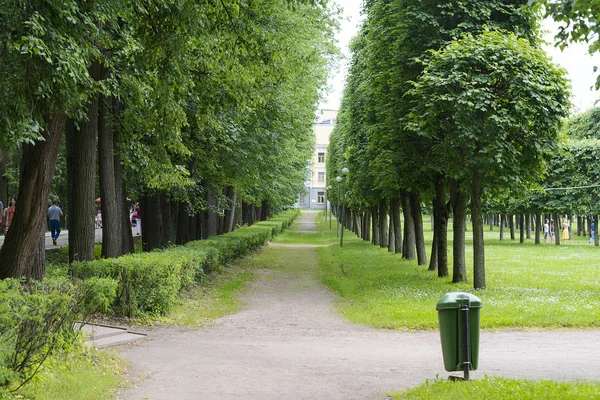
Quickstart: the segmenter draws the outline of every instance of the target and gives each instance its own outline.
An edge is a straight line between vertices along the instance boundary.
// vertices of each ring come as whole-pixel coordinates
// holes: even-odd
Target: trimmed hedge
[[[73,277],[81,279],[100,278],[113,279],[117,287],[117,295],[110,309],[118,315],[133,317],[145,317],[167,314],[181,292],[194,282],[201,282],[205,275],[218,270],[224,265],[257,249],[290,225],[300,212],[295,209],[291,209],[277,215],[270,220],[259,222],[251,226],[245,226],[235,231],[201,240],[190,242],[183,246],[175,246],[146,253],[127,255],[122,257],[84,262],[77,262],[70,265]]]

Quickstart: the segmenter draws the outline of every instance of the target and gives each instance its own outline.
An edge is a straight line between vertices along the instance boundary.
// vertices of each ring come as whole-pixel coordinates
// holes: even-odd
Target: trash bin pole
[[[469,380],[470,361],[471,349],[470,342],[470,338],[469,331],[470,333],[469,320],[469,308],[468,304],[462,304],[461,309],[461,313],[462,345],[463,354],[462,355],[462,366],[464,374],[464,379]]]

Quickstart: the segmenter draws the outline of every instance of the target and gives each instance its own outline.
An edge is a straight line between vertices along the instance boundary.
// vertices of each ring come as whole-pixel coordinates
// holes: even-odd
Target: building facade
[[[308,167],[308,178],[305,184],[305,192],[299,199],[296,205],[298,208],[317,209],[325,209],[327,200],[326,191],[326,173],[327,149],[329,142],[329,137],[335,125],[337,116],[337,110],[327,109],[321,109],[316,117],[313,125],[313,129],[315,136],[315,148]]]

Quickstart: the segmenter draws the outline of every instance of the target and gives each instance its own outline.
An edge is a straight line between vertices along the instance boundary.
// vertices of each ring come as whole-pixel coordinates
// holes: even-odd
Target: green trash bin
[[[477,297],[469,293],[459,292],[451,292],[443,296],[438,302],[436,307],[438,314],[441,340],[444,363],[446,371],[464,371],[465,352],[463,336],[466,336],[463,332],[463,315],[468,314],[468,334],[467,336],[470,349],[470,370],[476,370],[478,366],[480,327],[480,310],[482,306],[481,300]],[[464,306],[468,306],[468,310],[461,311]]]

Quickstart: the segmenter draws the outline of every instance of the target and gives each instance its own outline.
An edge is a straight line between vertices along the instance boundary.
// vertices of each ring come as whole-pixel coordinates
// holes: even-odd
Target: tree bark
[[[372,244],[376,246],[380,245],[380,239],[379,218],[378,207],[376,206],[372,206],[371,208],[370,206],[371,211],[372,223]]]
[[[510,236],[511,240],[515,240],[515,231],[514,216],[513,214],[509,214],[508,216],[509,220],[508,220],[510,232]]]
[[[481,214],[481,198],[483,191],[483,176],[479,171],[475,171],[472,176],[471,189],[471,208],[472,214],[473,248],[474,282],[474,289],[486,289],[485,268],[484,239],[483,230],[483,224]]]
[[[70,121],[67,128],[67,165],[69,232],[68,242],[69,246],[69,262],[94,260],[95,231],[94,227],[95,213],[95,184],[96,162],[96,145],[98,129],[98,99],[97,95],[88,106],[86,120],[82,121],[78,131],[74,121]]]
[[[593,218],[594,224],[594,235],[595,241],[594,239],[594,244],[596,247],[599,246],[600,240],[599,242],[598,233],[598,216],[596,215],[595,214]]]
[[[427,265],[427,258],[424,237],[422,214],[420,192],[411,192],[409,194],[410,206],[413,218],[415,234],[415,241],[418,265]]]
[[[225,232],[229,232],[233,231],[234,227],[235,216],[236,200],[236,194],[233,186],[228,186],[225,191],[225,195],[230,199],[230,208],[225,210]]]
[[[541,215],[540,213],[536,213],[535,216],[535,244],[540,244],[541,242]]]
[[[560,215],[557,213],[555,213],[554,216],[555,223],[554,227],[555,245],[560,245],[561,237],[562,222],[561,219]]]
[[[459,182],[455,180],[450,180],[450,200],[453,210],[453,276],[452,283],[467,282],[465,254],[465,242],[466,220],[467,205],[468,195],[461,190]]]
[[[446,202],[446,184],[443,178],[438,178],[435,184],[434,215],[435,219],[434,224],[434,228],[437,245],[436,245],[438,261],[437,264],[439,277],[445,277],[449,275],[448,266],[447,243],[447,226],[448,212]]]
[[[505,214],[501,214],[500,221],[500,227],[499,240],[502,241],[504,240],[504,230],[506,222],[506,216]]]
[[[159,197],[161,213],[160,213],[162,220],[163,230],[161,238],[161,243],[160,247],[165,247],[173,242],[173,223],[170,197],[166,192],[161,192]]]
[[[121,236],[121,255],[135,252],[134,251],[134,247],[132,230],[125,183],[123,177],[123,168],[120,157],[119,136],[119,130],[114,128],[118,125],[113,126],[113,150],[114,154],[113,158],[114,166],[113,166],[115,177],[115,191],[118,210],[118,217],[120,221]],[[120,110],[120,103],[113,99],[113,113],[115,116],[119,114]]]
[[[206,214],[207,218],[205,222],[206,224],[206,233],[209,237],[218,234],[218,219],[217,214],[212,210],[216,209],[217,203],[215,198],[214,198],[210,189],[208,189],[206,193],[206,200],[209,206],[208,210],[206,210]],[[253,223],[255,211],[253,206],[248,214],[252,214],[251,220],[253,222],[248,224],[250,225]]]
[[[410,200],[408,191],[402,190],[401,193],[401,198],[404,220],[404,236],[403,245],[402,258],[409,259],[416,259],[416,248],[415,225],[412,210],[410,204]]]
[[[400,202],[398,198],[392,198],[390,201],[390,218],[394,227],[394,253],[401,253],[402,251],[403,238],[402,235],[402,229],[400,217]]]
[[[56,113],[48,117],[46,121],[46,131],[41,135],[45,140],[23,146],[23,169],[21,174],[16,206],[12,224],[5,238],[4,244],[0,250],[0,279],[11,277],[19,278],[42,279],[45,273],[45,265],[44,232],[47,222],[48,195],[51,187],[62,137],[65,128],[66,114]]]
[[[145,194],[140,197],[140,211],[142,223],[142,245],[143,251],[151,251],[157,248],[162,248],[164,245],[164,230],[161,206],[160,194],[156,193],[152,194]]]
[[[387,229],[388,225],[387,218],[387,203],[385,198],[379,199],[379,229],[380,247],[386,247],[388,244],[388,234]]]
[[[178,204],[177,218],[177,222],[176,245],[183,245],[190,241],[190,225],[191,219],[188,211],[186,202],[180,201]]]
[[[121,224],[124,220],[119,218],[119,206],[117,202],[117,187],[115,177],[114,159],[113,155],[114,143],[113,131],[108,120],[110,114],[111,102],[112,99],[100,95],[98,130],[98,152],[99,182],[101,203],[102,219],[102,258],[108,258],[119,257],[122,253],[122,240],[121,236],[123,232]]]
[[[395,253],[395,235],[392,210],[391,207],[389,211],[388,241],[388,251],[392,253]]]
[[[437,244],[436,231],[434,227],[431,253],[429,266],[428,270],[431,271],[436,271],[438,268],[438,263]],[[433,207],[433,218],[435,221],[435,214],[436,212],[435,207]],[[435,204],[435,199],[434,197],[433,203]]]
[[[519,214],[519,225],[520,239],[519,239],[521,244],[524,243],[524,216],[523,214]]]

